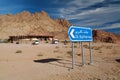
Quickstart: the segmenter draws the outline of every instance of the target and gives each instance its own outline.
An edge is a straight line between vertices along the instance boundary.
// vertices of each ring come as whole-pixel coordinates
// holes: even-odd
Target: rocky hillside
[[[96,42],[101,42],[114,43],[120,43],[120,35],[115,34],[108,32],[107,32],[100,30],[93,30],[92,34],[93,32],[93,40]]]
[[[0,15],[0,39],[5,39],[9,37],[10,36],[27,35],[51,35],[55,37],[55,38],[62,39],[68,39],[67,31],[69,26],[71,25],[67,20],[63,19],[54,19],[50,18],[48,14],[45,11],[37,12],[33,14],[30,13],[26,11],[13,15],[11,14],[4,15]],[[111,33],[99,30],[93,30],[93,38],[95,42],[103,42],[116,43],[120,43],[120,35],[118,35]]]
[[[0,38],[8,38],[9,36],[22,35],[52,35],[58,38],[64,38],[62,39],[66,38],[67,32],[67,30],[70,25],[70,24],[67,20],[61,19],[51,19],[47,13],[45,11],[37,12],[33,14],[32,14],[26,11],[25,11],[23,12],[22,12],[18,14],[13,15],[9,14],[5,15],[0,15]]]

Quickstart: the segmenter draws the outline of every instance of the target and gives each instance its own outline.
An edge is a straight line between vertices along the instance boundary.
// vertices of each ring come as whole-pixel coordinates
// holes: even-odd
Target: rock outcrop
[[[92,34],[93,32],[93,38],[94,42],[100,42],[113,43],[120,43],[120,35],[115,34],[108,32],[107,32],[100,30],[93,30]]]

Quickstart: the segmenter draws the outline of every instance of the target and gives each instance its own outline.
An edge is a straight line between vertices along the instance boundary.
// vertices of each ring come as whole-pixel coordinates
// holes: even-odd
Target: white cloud
[[[109,29],[120,28],[120,23],[118,23],[114,22],[120,20],[120,7],[119,5],[115,5],[109,4],[109,1],[107,5],[107,3],[103,3],[103,4],[101,3],[105,1],[103,0],[73,0],[71,1],[72,0],[68,1],[69,2],[64,5],[68,5],[67,6],[63,8],[59,8],[57,9],[59,13],[58,15],[60,15],[62,17],[66,18],[68,20],[73,21],[74,26],[75,25],[86,26],[90,26],[97,29]],[[94,7],[98,4],[100,3],[100,7]],[[89,6],[92,6],[93,4],[93,8],[89,8]],[[106,5],[108,6],[105,6]]]
[[[70,7],[68,8],[61,8],[60,7],[59,12],[64,15],[73,13],[74,12],[77,10],[75,7]]]
[[[101,29],[106,30],[107,29],[111,29],[120,28],[120,23],[115,23],[117,24],[113,24],[102,28],[98,28]]]
[[[79,21],[75,22],[74,23],[74,24],[88,26],[96,26],[96,28],[101,27],[99,26],[106,27],[102,24],[105,24],[109,22],[113,22],[119,19],[120,18],[120,14],[119,16],[120,12],[118,7],[103,7],[101,8],[97,8],[93,10],[89,10],[83,11],[80,13],[66,15],[68,20],[74,20],[74,19]],[[66,12],[65,14],[67,14]],[[82,20],[84,21],[81,21]],[[108,27],[109,29],[109,26]]]
[[[93,1],[89,0],[71,0],[69,1],[65,4],[63,4],[67,6],[63,8],[58,8],[58,10],[57,8],[58,12],[64,16],[66,16],[66,18],[71,19],[69,18],[73,19],[77,18],[76,19],[78,18],[79,15],[79,17],[83,15],[88,15],[86,14],[94,13],[100,10],[100,9],[93,10],[89,10],[85,11],[79,13],[80,9],[82,8],[87,7],[96,3],[104,1],[105,0],[91,0]],[[60,2],[60,0],[55,0],[54,3],[56,4]],[[73,15],[73,13],[74,13],[74,14]]]
[[[71,5],[69,6],[75,5],[80,7],[83,8],[87,6],[89,6],[96,3],[105,1],[103,0],[73,0],[67,3],[69,4],[66,5]]]
[[[90,10],[84,11],[83,12],[78,15],[82,15],[80,16],[84,15],[88,15],[101,12],[104,11],[102,8],[98,8],[94,10]]]

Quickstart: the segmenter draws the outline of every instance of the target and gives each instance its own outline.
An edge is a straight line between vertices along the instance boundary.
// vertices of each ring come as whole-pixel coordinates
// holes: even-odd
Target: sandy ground
[[[86,43],[84,43],[84,50],[85,64],[83,67],[81,63],[82,62],[81,49],[79,43],[75,43],[75,49],[74,47],[75,53],[74,57],[75,59],[75,65],[74,69],[71,69],[72,65],[72,61],[71,52],[72,48],[71,47],[71,43],[65,45],[62,43],[56,44],[42,43],[38,45],[24,44],[13,44],[9,43],[5,44],[1,43],[0,46],[0,80],[120,80],[120,45],[118,44],[98,43],[92,43],[92,54],[93,62],[90,66],[89,61],[89,53],[88,44]]]

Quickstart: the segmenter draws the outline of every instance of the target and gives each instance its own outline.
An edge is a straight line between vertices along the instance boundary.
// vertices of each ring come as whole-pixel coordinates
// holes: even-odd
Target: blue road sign
[[[70,26],[70,28],[68,30],[68,35],[71,42],[75,42],[84,41],[93,41],[92,34],[92,29],[91,28],[79,27],[74,26]]]

